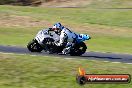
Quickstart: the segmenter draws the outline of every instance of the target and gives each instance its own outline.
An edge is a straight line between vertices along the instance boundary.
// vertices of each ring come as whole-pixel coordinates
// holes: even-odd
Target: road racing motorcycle
[[[43,50],[46,52],[53,53],[57,53],[57,54],[62,52],[62,50],[66,47],[64,46],[57,46],[56,44],[59,40],[59,35],[57,34],[53,31],[44,30],[40,30],[37,34],[34,39],[29,42],[27,46],[28,50],[32,52],[41,52]],[[87,47],[85,43],[84,42],[85,40],[80,41],[76,41],[79,39],[75,39],[75,43],[74,46],[72,46],[69,53],[68,54],[72,56],[80,56],[86,52]]]

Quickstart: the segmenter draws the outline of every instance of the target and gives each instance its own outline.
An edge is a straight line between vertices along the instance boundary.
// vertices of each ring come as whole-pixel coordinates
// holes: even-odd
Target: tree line
[[[51,0],[0,0],[0,5],[8,4],[15,5],[39,5],[43,3],[44,2],[53,1]]]

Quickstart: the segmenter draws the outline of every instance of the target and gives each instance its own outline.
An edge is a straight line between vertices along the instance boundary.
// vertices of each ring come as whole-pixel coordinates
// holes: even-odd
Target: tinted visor
[[[56,30],[61,30],[58,28],[51,28],[55,31]]]

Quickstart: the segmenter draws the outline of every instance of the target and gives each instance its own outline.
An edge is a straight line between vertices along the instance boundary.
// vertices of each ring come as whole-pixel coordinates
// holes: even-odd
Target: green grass
[[[95,24],[111,26],[124,27],[132,28],[132,21],[131,23],[132,15],[131,17],[132,11],[130,10],[109,10],[97,9],[91,10],[83,8],[50,8],[30,7],[13,6],[0,6],[0,13],[1,13],[5,15],[12,15],[29,16],[35,19],[42,20],[47,20],[52,22],[53,23],[57,21],[69,23],[74,24]]]
[[[34,30],[32,30],[29,28],[16,28],[18,27],[12,28],[13,27],[3,28],[3,26],[0,30],[0,38],[1,36],[0,44],[3,45],[13,45],[22,46],[26,46],[28,42],[34,38],[35,37],[35,33],[37,33],[39,29],[40,28],[31,28]]]
[[[132,45],[131,47],[132,42],[131,37],[132,39],[132,21],[131,23],[132,15],[132,11],[130,10],[114,10],[98,9],[78,8],[50,8],[32,7],[12,6],[0,6],[0,13],[1,19],[0,17],[0,22],[3,22],[3,20],[7,20],[16,19],[12,17],[23,16],[30,17],[29,22],[34,22],[46,21],[50,23],[51,24],[50,26],[56,22],[61,22],[65,25],[72,28],[75,31],[81,33],[86,33],[90,35],[91,35],[92,39],[91,40],[86,42],[88,46],[90,51],[97,51],[112,52],[131,53],[132,53]],[[10,26],[0,25],[0,38],[1,36],[0,43],[2,45],[9,45],[26,46],[28,42],[29,41],[33,38],[40,29],[48,27],[49,25],[48,26],[44,24],[33,26],[35,27],[25,25],[22,23],[16,27],[16,26],[13,25],[18,23],[13,23],[9,25]],[[20,23],[22,19],[18,21]],[[8,20],[7,23],[8,25]]]
[[[131,46],[132,43],[131,38],[116,37],[112,37],[106,36],[108,37],[99,37],[94,39],[94,36],[93,39],[87,42],[87,47],[88,45],[89,50],[94,51],[100,51],[105,52],[103,51],[108,52],[113,52],[128,53],[132,53],[132,47],[131,49],[132,45]]]
[[[79,86],[75,81],[75,77],[77,73],[78,68],[80,65],[86,69],[87,73],[100,74],[118,74],[122,73],[127,74],[132,74],[132,66],[124,63],[116,63],[97,61],[88,60],[80,59],[72,59],[70,60],[62,58],[49,57],[41,56],[19,55],[8,55],[0,54],[0,88],[69,88],[108,88],[132,88],[132,83],[128,84],[90,84],[83,86]],[[115,52],[128,53],[132,53],[132,42],[131,37],[132,39],[132,21],[131,23],[132,15],[132,10],[112,10],[100,9],[78,8],[49,8],[33,7],[11,6],[0,6],[0,22],[3,22],[3,20],[7,20],[16,19],[12,17],[22,16],[31,17],[30,22],[35,21],[39,22],[44,20],[52,24],[58,21],[69,27],[71,27],[76,31],[82,33],[86,33],[90,34],[92,38],[90,41],[86,42],[90,51],[96,51]],[[6,25],[0,25],[0,45],[14,45],[21,46],[25,47],[29,41],[33,38],[38,31],[39,30],[48,26],[44,24],[33,26],[28,26],[23,24],[15,26],[12,21],[12,25],[4,26]],[[125,4],[121,4],[122,2],[118,0],[120,3],[116,6],[117,4],[112,3],[112,7],[131,7],[131,6]],[[107,3],[94,6],[96,3],[89,7],[105,7],[103,6],[109,7]],[[22,19],[17,22],[23,22]],[[124,3],[129,0],[124,0]],[[114,2],[118,1],[114,0],[112,1]],[[4,24],[8,24],[8,22]]]
[[[131,6],[132,2],[131,0],[94,0],[90,3],[92,4],[88,4],[87,7],[98,8],[132,8],[132,4]]]
[[[85,69],[87,73],[98,74],[123,74],[121,73],[127,74],[131,74],[132,76],[132,70],[131,72],[132,66],[130,65],[128,65],[124,63],[116,63],[114,64],[110,62],[94,61],[82,59],[69,59],[50,57],[41,56],[19,55],[0,54],[0,88],[69,88],[88,88],[86,87],[95,88],[131,88],[132,86],[132,84],[89,84],[82,86],[81,86],[77,84],[75,79],[76,75],[78,72],[78,67],[81,66]]]

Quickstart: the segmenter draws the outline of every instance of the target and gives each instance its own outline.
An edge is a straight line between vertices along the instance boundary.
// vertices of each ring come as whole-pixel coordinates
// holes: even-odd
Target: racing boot
[[[68,48],[63,49],[62,54],[67,55],[65,54],[69,54],[70,50],[70,47],[66,47]]]

